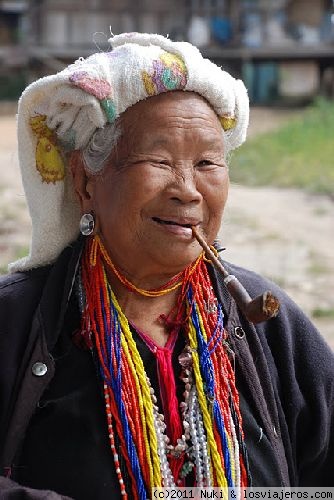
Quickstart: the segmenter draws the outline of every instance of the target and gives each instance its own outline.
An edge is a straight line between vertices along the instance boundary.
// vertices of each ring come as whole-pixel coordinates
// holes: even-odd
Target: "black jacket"
[[[241,281],[252,297],[270,288],[278,297],[281,304],[280,312],[276,318],[255,327],[244,318],[229,295],[221,278],[210,268],[216,292],[223,306],[227,324],[229,346],[235,352],[237,381],[249,399],[253,412],[260,423],[271,445],[280,469],[281,484],[296,486],[333,486],[334,440],[334,359],[332,353],[322,338],[302,312],[279,288],[251,272],[225,263],[226,268]],[[54,265],[2,277],[0,283],[0,424],[1,436],[0,447],[2,474],[9,477],[15,455],[22,441],[30,419],[39,401],[54,375],[55,363],[51,355],[64,325],[64,319],[73,289],[75,275],[79,262],[82,245],[80,241],[64,250]],[[54,494],[21,488],[3,477],[0,481],[0,498],[6,499],[9,494],[25,492],[25,498],[65,498]],[[33,375],[32,368],[37,361],[47,365],[47,372],[42,376]]]

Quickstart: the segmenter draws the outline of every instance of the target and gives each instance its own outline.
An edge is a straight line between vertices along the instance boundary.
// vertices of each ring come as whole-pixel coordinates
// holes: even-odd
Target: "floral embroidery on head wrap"
[[[219,120],[222,126],[225,131],[229,130],[235,127],[237,121],[235,117],[227,116],[221,116],[220,115]]]
[[[31,128],[37,137],[38,139],[36,147],[36,167],[41,176],[43,181],[48,183],[63,180],[65,176],[65,169],[63,159],[59,149],[56,144],[57,139],[55,133],[46,126],[46,115],[37,115],[30,118],[30,124]]]
[[[89,75],[87,71],[75,71],[69,78],[70,82],[90,94],[97,98],[101,103],[101,105],[106,115],[107,119],[110,123],[114,121],[116,117],[116,113],[114,104],[111,98],[112,94],[112,88],[109,82],[101,78],[95,78]]]
[[[160,93],[173,90],[180,90],[184,89],[187,83],[187,69],[183,60],[178,56],[164,51],[158,60],[153,61],[153,70],[151,74],[145,71],[142,72],[143,83],[147,92],[150,96],[159,94]]]

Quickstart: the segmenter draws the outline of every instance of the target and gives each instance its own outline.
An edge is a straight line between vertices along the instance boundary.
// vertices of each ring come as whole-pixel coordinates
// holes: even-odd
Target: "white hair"
[[[114,149],[117,145],[122,133],[121,125],[117,119],[114,123],[108,124],[104,128],[99,128],[95,131],[86,147],[83,148],[82,152],[82,156],[85,167],[88,172],[94,175],[102,172],[107,163],[108,160]]]

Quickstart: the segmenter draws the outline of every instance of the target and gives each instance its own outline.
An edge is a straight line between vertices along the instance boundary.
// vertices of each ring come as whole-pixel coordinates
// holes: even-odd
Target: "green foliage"
[[[312,192],[325,193],[333,195],[334,191],[334,142],[333,138],[334,122],[334,103],[320,98],[314,104],[302,113],[299,118],[295,118],[278,130],[260,135],[251,140],[234,153],[231,162],[232,167],[230,171],[232,182],[249,185],[273,185],[283,187],[295,187],[304,189]]]
[[[334,319],[334,308],[314,308],[312,312],[312,317],[315,318],[323,318]]]

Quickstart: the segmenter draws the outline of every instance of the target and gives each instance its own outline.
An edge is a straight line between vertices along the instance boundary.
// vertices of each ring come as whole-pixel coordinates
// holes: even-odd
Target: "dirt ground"
[[[237,264],[256,271],[272,279],[282,286],[312,319],[334,350],[334,254],[333,250],[334,228],[334,202],[327,197],[311,195],[295,189],[251,188],[232,184],[220,236],[225,247],[224,258]],[[0,178],[0,266],[4,270],[7,264],[18,256],[25,255],[29,243],[30,225],[20,178],[16,151],[15,110],[11,107],[4,109],[0,107],[0,159],[1,163]],[[292,116],[296,111],[257,108],[251,110],[250,136],[275,128]]]

